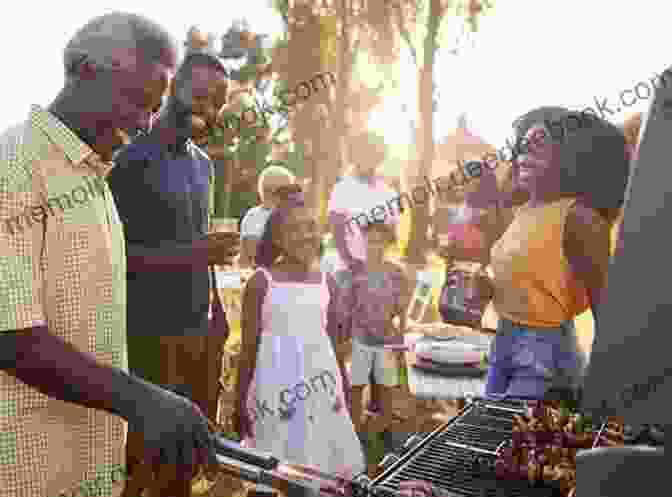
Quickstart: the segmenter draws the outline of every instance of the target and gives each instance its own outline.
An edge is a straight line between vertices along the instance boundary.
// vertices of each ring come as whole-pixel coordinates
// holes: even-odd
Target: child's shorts
[[[371,375],[372,371],[375,384],[386,386],[393,387],[399,386],[399,367],[396,354],[392,351],[385,350],[381,347],[374,347],[365,345],[354,339],[352,348],[351,382],[352,386],[357,386],[368,385],[371,381]]]
[[[501,318],[496,338],[492,342],[489,358],[489,368],[486,389],[486,395],[493,397],[505,397],[523,399],[536,399],[541,400],[550,389],[567,389],[575,391],[581,386],[586,361],[579,350],[573,322],[568,322],[556,329],[537,329],[521,325]]]

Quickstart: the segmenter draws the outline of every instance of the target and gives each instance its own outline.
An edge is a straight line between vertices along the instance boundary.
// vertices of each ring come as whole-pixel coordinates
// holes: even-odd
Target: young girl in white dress
[[[356,474],[365,471],[364,457],[346,405],[342,374],[334,350],[334,343],[347,339],[338,329],[345,320],[336,299],[337,286],[331,276],[319,271],[318,260],[320,241],[315,213],[305,207],[302,194],[298,190],[273,211],[257,250],[257,270],[247,284],[243,297],[242,338],[239,377],[239,433],[247,446],[266,451],[287,462],[311,466],[332,474]]]

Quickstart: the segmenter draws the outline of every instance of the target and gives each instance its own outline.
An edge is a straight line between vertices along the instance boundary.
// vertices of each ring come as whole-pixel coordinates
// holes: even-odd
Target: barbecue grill
[[[384,471],[369,484],[369,491],[381,497],[397,497],[401,481],[422,480],[431,483],[443,497],[555,497],[560,495],[559,489],[541,484],[533,485],[524,481],[507,481],[495,478],[495,462],[500,451],[511,443],[513,428],[513,415],[524,415],[527,407],[525,402],[505,401],[475,400],[463,408],[457,416],[424,437],[414,436],[408,439],[401,449],[385,457],[382,463]]]
[[[218,460],[222,469],[244,480],[268,485],[291,495],[293,489],[308,488],[327,494],[357,497],[399,497],[400,482],[423,480],[433,485],[436,490],[435,497],[556,497],[561,495],[559,489],[540,483],[497,479],[495,475],[495,462],[500,451],[511,443],[513,428],[513,415],[526,413],[526,402],[478,400],[469,403],[452,419],[425,436],[413,435],[395,453],[387,455],[381,463],[384,472],[372,481],[365,475],[358,475],[350,480],[322,473],[314,469],[283,463],[271,455],[243,448],[234,443],[217,437]],[[340,493],[333,488],[346,490]]]

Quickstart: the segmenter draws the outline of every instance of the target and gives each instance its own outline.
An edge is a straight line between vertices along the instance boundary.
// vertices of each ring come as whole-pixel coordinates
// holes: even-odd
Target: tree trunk
[[[410,178],[409,185],[409,192],[414,186],[424,184],[424,178],[429,176],[435,153],[433,117],[434,111],[434,103],[433,78],[438,29],[444,13],[440,0],[431,0],[423,52],[423,60],[418,70],[418,84],[419,134],[417,142],[420,148],[418,174],[417,178]],[[406,256],[409,263],[422,265],[426,263],[426,256],[429,246],[429,242],[427,234],[430,221],[430,206],[428,200],[422,203],[415,202],[411,210],[411,232]]]
[[[337,80],[333,120],[334,127],[333,146],[333,156],[336,160],[333,168],[329,168],[326,172],[324,189],[325,207],[324,212],[320,213],[324,216],[323,220],[326,224],[326,204],[338,177],[342,174],[346,164],[345,151],[345,138],[348,132],[348,105],[350,93],[350,84],[352,76],[354,57],[351,45],[350,20],[350,0],[339,0],[338,5],[338,11],[341,23],[338,39],[338,61]]]
[[[335,140],[325,127],[325,119],[320,117],[320,106],[329,100],[329,88],[317,90],[313,87],[308,97],[302,100],[290,116],[290,127],[292,131],[292,138],[295,143],[304,147],[304,173],[311,181],[313,194],[309,201],[313,207],[319,207],[320,194],[324,191],[324,172],[334,167],[329,162],[333,155],[329,145]],[[288,28],[288,51],[291,55],[288,65],[287,81],[292,90],[305,81],[309,84],[312,78],[324,70],[320,50],[314,47],[320,47],[322,32],[318,17],[311,7],[310,2],[297,2],[289,11],[290,24]]]

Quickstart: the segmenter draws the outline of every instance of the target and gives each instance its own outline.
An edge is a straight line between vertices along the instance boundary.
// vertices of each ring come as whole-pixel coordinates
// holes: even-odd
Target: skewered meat
[[[595,444],[598,434],[590,417],[572,412],[558,401],[546,402],[529,402],[526,415],[515,415],[510,446],[502,449],[495,464],[495,473],[498,478],[509,479],[526,480],[533,484],[543,482],[560,490],[564,497],[576,496],[576,450],[592,448]],[[599,443],[611,446],[624,445],[624,428],[619,419],[610,419],[605,429],[599,432]]]

